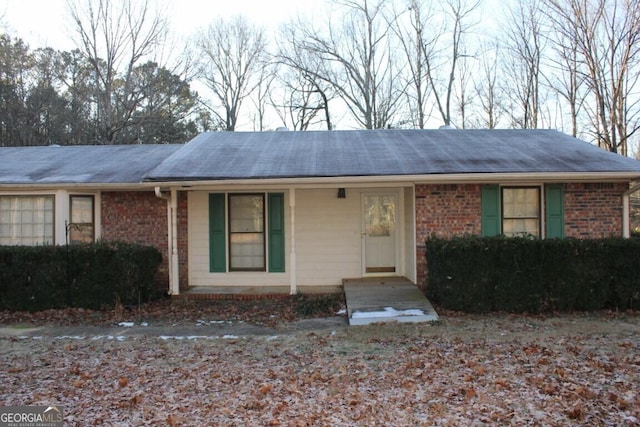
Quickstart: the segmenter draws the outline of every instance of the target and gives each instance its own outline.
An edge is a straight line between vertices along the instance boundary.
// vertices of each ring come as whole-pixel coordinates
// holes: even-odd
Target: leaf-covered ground
[[[591,314],[539,317],[499,315],[467,316],[448,313],[437,324],[385,324],[298,331],[275,325],[272,335],[209,336],[192,339],[185,337],[135,336],[120,340],[98,337],[81,339],[46,337],[39,339],[10,337],[0,339],[0,405],[63,405],[68,426],[104,425],[235,426],[415,426],[508,425],[557,426],[573,425],[632,426],[640,424],[640,316]]]

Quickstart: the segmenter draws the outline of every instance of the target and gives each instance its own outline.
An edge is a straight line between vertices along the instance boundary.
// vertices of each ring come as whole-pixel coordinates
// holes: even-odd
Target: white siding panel
[[[346,198],[342,199],[337,198],[337,188],[313,189],[296,190],[296,227],[297,281],[299,286],[341,285],[341,278],[361,276],[361,231],[360,192],[354,189],[346,189]]]
[[[285,273],[247,272],[213,273],[209,272],[209,239],[208,208],[209,192],[204,191],[200,192],[190,192],[188,196],[188,205],[189,275],[189,285],[193,287],[208,286],[289,286],[290,282],[289,275],[289,264],[287,260]],[[288,238],[287,228],[289,211],[288,200],[285,200],[285,237]],[[288,255],[289,247],[288,241],[285,250]]]

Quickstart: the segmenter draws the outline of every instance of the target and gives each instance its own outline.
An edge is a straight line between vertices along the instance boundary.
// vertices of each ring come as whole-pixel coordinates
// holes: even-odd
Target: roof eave
[[[131,191],[142,190],[146,190],[148,186],[144,186],[139,183],[95,183],[91,182],[87,183],[71,183],[65,182],[63,183],[0,183],[0,191],[14,191],[18,190],[37,191],[53,191],[57,190],[86,191],[118,191],[127,190]]]
[[[279,185],[292,186],[308,186],[333,184],[343,186],[353,186],[361,184],[418,184],[441,183],[486,183],[531,182],[550,183],[620,181],[628,181],[640,179],[640,172],[551,172],[537,172],[533,173],[484,173],[450,174],[404,175],[356,176],[320,177],[255,178],[247,179],[236,179],[160,180],[146,181],[142,184],[152,187],[180,187],[187,188],[211,186],[275,186]]]

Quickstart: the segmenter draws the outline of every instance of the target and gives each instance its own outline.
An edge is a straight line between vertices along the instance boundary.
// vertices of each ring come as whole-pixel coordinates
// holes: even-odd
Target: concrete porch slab
[[[172,295],[173,300],[195,300],[238,299],[286,298],[291,296],[290,287],[286,286],[204,286],[200,287],[191,287],[183,291],[177,295]],[[330,294],[342,292],[342,286],[302,286],[297,289],[298,293],[307,294]]]
[[[343,284],[347,308],[348,317],[350,325],[365,325],[373,323],[394,321],[399,322],[423,322],[438,321],[438,316],[432,305],[416,285],[406,278],[400,277],[343,279]]]

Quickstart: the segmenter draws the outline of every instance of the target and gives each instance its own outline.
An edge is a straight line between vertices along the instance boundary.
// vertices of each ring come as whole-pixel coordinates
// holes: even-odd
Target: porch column
[[[623,225],[623,238],[630,238],[630,195],[636,191],[640,190],[640,184],[637,184],[624,193],[623,194],[623,219],[622,217]]]
[[[169,274],[169,280],[168,295],[179,295],[179,275],[177,225],[177,190],[172,188],[169,195],[163,194],[160,187],[155,187],[155,194],[157,198],[166,200],[167,210],[167,258]]]
[[[296,261],[296,250],[295,227],[295,188],[290,188],[289,191],[290,222],[290,254],[289,258],[290,262],[290,294],[294,296],[297,292]]]
[[[176,189],[171,189],[170,200],[170,222],[171,232],[169,236],[171,240],[170,247],[171,249],[169,263],[171,295],[177,295],[180,293],[179,278],[179,268],[178,245],[178,194]]]
[[[68,231],[66,227],[71,221],[69,204],[70,206],[69,194],[67,190],[58,190],[55,192],[54,203],[54,237],[56,245],[63,245],[68,243]]]

